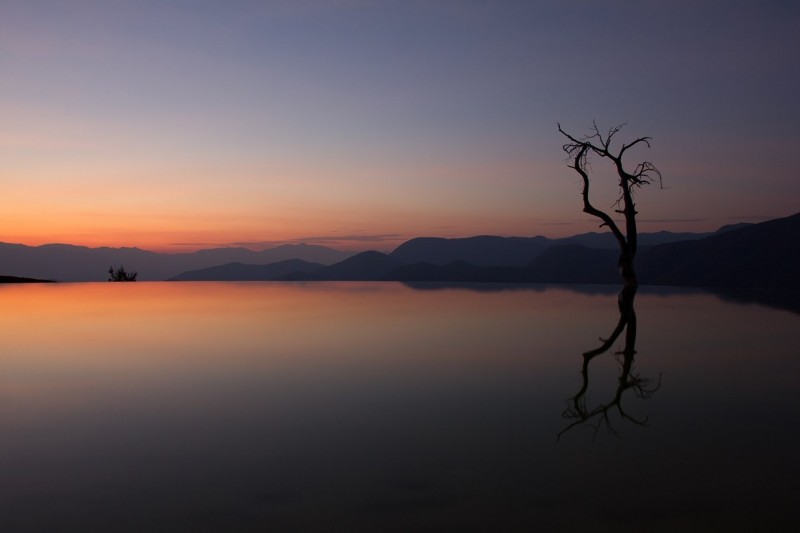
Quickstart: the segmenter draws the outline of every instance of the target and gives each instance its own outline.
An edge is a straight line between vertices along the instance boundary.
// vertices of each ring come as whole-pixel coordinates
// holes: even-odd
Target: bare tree
[[[650,137],[640,137],[627,144],[623,143],[615,153],[611,146],[613,138],[622,128],[624,124],[613,127],[606,134],[602,134],[594,121],[589,134],[579,139],[567,133],[558,125],[558,131],[569,140],[562,147],[572,163],[568,166],[573,169],[581,176],[583,183],[582,195],[584,207],[583,211],[601,219],[601,226],[607,226],[615,237],[619,245],[620,251],[618,266],[626,287],[638,287],[638,282],[634,267],[634,260],[637,250],[637,242],[636,211],[633,197],[635,189],[654,182],[661,184],[662,178],[657,168],[649,161],[639,162],[631,172],[624,169],[623,156],[630,149],[640,144],[650,147]],[[591,154],[611,160],[619,178],[620,195],[615,205],[615,212],[624,216],[625,224],[624,233],[607,213],[593,206],[589,198],[589,188],[590,184],[588,160]]]

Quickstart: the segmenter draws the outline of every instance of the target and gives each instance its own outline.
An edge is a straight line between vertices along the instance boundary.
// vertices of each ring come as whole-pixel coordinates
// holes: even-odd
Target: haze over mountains
[[[109,266],[124,265],[127,270],[137,271],[139,281],[160,281],[170,279],[201,280],[238,280],[271,279],[284,274],[280,267],[273,269],[256,269],[230,266],[231,273],[223,274],[223,266],[238,263],[242,265],[259,266],[295,259],[323,266],[333,265],[356,255],[356,252],[344,252],[321,246],[302,244],[281,246],[261,251],[254,251],[244,248],[225,248],[209,249],[188,253],[164,254],[133,248],[92,248],[63,244],[49,244],[35,247],[18,244],[0,243],[0,275],[16,276],[63,281],[106,281]],[[439,266],[463,260],[477,266],[526,266],[547,248],[558,244],[577,243],[592,247],[613,249],[617,246],[611,234],[590,233],[562,239],[483,236],[452,239],[423,237],[409,240],[390,254],[398,261],[393,266],[425,261]],[[358,273],[357,262],[331,269],[326,275],[335,278],[343,277],[350,279],[361,276],[365,279],[377,279],[377,271]],[[642,234],[642,240],[655,239],[668,242],[701,237],[706,234],[675,234],[664,232],[656,234]],[[204,269],[213,269],[205,273],[188,273]],[[300,272],[310,271],[305,267],[296,269]],[[349,273],[343,272],[351,268],[356,269]]]
[[[476,266],[527,266],[548,248],[560,245],[575,245],[591,248],[617,250],[617,243],[611,232],[599,233],[592,232],[559,239],[549,239],[541,236],[529,238],[517,237],[478,236],[458,239],[433,238],[429,237],[415,238],[403,243],[390,254],[405,263],[428,262],[437,265],[444,265],[457,261],[463,261]],[[714,234],[712,233],[676,233],[663,231],[655,233],[644,233],[639,235],[640,244],[644,246],[687,240],[697,240]]]
[[[424,237],[411,239],[388,254],[372,251],[355,254],[312,245],[288,245],[258,252],[240,248],[223,248],[180,254],[160,254],[132,248],[89,248],[65,245],[28,246],[0,243],[0,274],[67,281],[105,281],[108,266],[123,264],[130,270],[139,271],[139,280],[218,281],[344,281],[407,281],[578,283],[618,283],[616,242],[610,233],[589,233],[561,239],[483,236],[452,239]],[[795,243],[800,230],[800,213],[792,216],[757,224],[739,224],[725,227],[713,233],[644,233],[639,236],[640,250],[636,260],[641,284],[723,287],[783,288],[800,289],[800,248]]]
[[[0,243],[0,274],[63,281],[106,281],[109,266],[124,265],[128,271],[137,271],[139,281],[161,281],[174,277],[184,271],[211,267],[234,262],[259,265],[268,264],[291,259],[298,259],[323,265],[336,263],[354,254],[320,246],[301,244],[280,246],[262,251],[254,251],[244,248],[223,248],[202,250],[190,253],[162,254],[134,248],[91,248],[62,244],[52,244],[34,247],[17,244]]]
[[[378,280],[416,282],[431,281],[454,282],[512,282],[618,284],[620,280],[616,265],[618,253],[613,235],[592,233],[554,240],[542,237],[512,238],[481,236],[460,239],[420,238],[408,240],[388,255],[373,251],[358,254],[341,262],[314,270],[308,268],[261,279],[284,280]],[[800,231],[800,214],[753,225],[743,224],[730,225],[710,234],[679,234],[663,232],[640,235],[637,268],[641,284],[682,286],[800,289],[800,248],[794,243]],[[173,279],[239,279],[236,265],[223,265],[213,270],[182,273]]]

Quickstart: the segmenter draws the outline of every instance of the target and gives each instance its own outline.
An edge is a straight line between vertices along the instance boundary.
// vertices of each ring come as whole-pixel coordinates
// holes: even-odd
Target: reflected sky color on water
[[[797,336],[800,314],[748,302],[732,302],[698,291],[640,290],[635,303],[638,322],[634,371],[662,384],[646,401],[627,390],[622,399],[625,411],[648,422],[642,427],[610,414],[610,428],[583,423],[556,437],[571,422],[561,416],[581,384],[582,355],[611,333],[619,317],[614,288],[527,287],[524,291],[426,287],[427,291],[390,283],[98,283],[0,287],[0,472],[0,527],[4,530],[148,530],[191,531],[289,529],[372,531],[517,529],[666,530],[680,528],[743,530],[798,525],[791,511],[800,494],[799,431]],[[592,360],[587,407],[612,400],[619,380],[621,339],[609,352]]]

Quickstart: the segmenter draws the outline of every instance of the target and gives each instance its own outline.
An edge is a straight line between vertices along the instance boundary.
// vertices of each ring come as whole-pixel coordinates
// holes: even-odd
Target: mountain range
[[[182,254],[160,254],[132,248],[88,248],[65,245],[28,246],[0,243],[0,274],[72,281],[104,280],[109,265],[124,264],[127,269],[139,271],[139,280],[212,281],[354,281],[556,283],[617,284],[620,280],[616,267],[617,255],[616,242],[610,233],[588,233],[560,239],[484,236],[449,239],[429,237],[413,238],[389,253],[370,251],[354,254],[311,245],[288,245],[257,252],[241,248],[222,248]],[[799,214],[758,224],[738,224],[724,227],[714,233],[678,233],[664,232],[640,234],[637,270],[641,284],[683,286],[800,289],[800,249],[795,243],[796,235],[800,234]]]
[[[424,282],[478,282],[616,284],[621,282],[616,267],[618,253],[613,235],[591,233],[560,239],[481,236],[460,239],[416,238],[405,242],[389,254],[372,251],[360,253],[341,262],[315,269],[308,268],[261,279],[280,280],[340,280]],[[795,243],[796,235],[800,234],[800,213],[792,216],[756,224],[739,224],[726,226],[714,233],[698,234],[660,232],[640,235],[637,270],[641,284],[725,288],[800,289],[800,248]],[[183,273],[173,279],[240,279],[233,264],[215,268],[213,278],[208,270]]]
[[[530,281],[531,275],[527,270],[533,262],[539,261],[546,265],[550,250],[564,247],[591,248],[604,257],[613,257],[611,271],[614,272],[616,241],[610,233],[588,233],[560,239],[551,239],[540,236],[528,238],[522,237],[479,236],[463,238],[422,237],[410,239],[388,254],[376,251],[361,252],[340,262],[314,270],[306,266],[293,272],[264,273],[260,280],[376,281],[381,280],[412,281]],[[235,263],[182,272],[170,279],[175,281],[222,280],[251,281],[250,273],[243,275],[243,266]],[[660,232],[640,235],[644,242],[670,242],[703,238],[706,234]]]
[[[285,245],[261,251],[256,251],[237,247],[210,249],[187,253],[158,253],[135,248],[92,248],[62,244],[51,244],[33,247],[19,244],[0,243],[0,274],[5,275],[64,281],[106,281],[109,267],[122,265],[129,271],[137,271],[139,281],[160,281],[175,277],[185,271],[212,267],[236,262],[244,264],[261,265],[294,259],[298,259],[323,266],[339,262],[354,254],[325,247],[305,244]]]

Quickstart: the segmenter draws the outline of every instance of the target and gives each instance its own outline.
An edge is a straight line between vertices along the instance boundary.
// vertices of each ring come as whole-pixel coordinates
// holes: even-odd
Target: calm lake
[[[625,358],[626,332],[589,362],[584,395],[583,353],[602,346],[620,320],[615,287],[408,286],[391,283],[90,283],[0,286],[0,531],[551,531],[790,531],[800,526],[795,509],[800,497],[799,296],[765,295],[788,308],[754,302],[747,293],[724,298],[700,291],[641,288],[636,298],[635,359]]]

